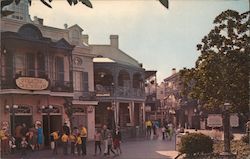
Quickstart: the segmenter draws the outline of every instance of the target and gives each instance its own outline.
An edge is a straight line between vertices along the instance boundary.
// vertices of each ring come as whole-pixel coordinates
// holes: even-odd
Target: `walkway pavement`
[[[172,141],[164,140],[164,141],[161,138],[157,139],[136,139],[129,141],[123,142],[121,145],[122,150],[122,154],[119,156],[113,157],[105,157],[101,155],[94,156],[94,144],[93,142],[89,142],[87,146],[87,154],[88,155],[83,158],[90,159],[102,159],[106,158],[127,159],[172,159],[176,156],[178,152],[176,151],[175,150],[175,142],[173,139]],[[51,150],[46,149],[48,150],[43,150],[35,152],[27,152],[27,155],[23,157],[23,159],[67,159],[71,158],[73,159],[82,158],[84,157],[79,157],[76,155],[71,155],[63,156],[61,148],[58,152],[58,155],[52,155],[52,154]],[[22,158],[20,154],[16,154],[14,155],[10,155],[4,158],[9,159],[20,159]]]

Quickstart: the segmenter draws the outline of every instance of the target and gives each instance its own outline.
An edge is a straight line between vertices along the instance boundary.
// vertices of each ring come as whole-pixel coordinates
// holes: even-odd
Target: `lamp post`
[[[11,107],[8,105],[5,106],[5,107],[8,112],[11,113],[12,120],[11,121],[11,128],[12,132],[11,130],[12,134],[13,135],[14,135],[15,123],[15,113],[16,111],[14,110],[18,109],[18,105],[12,105]]]
[[[222,157],[223,155],[225,159],[231,158],[234,155],[231,153],[230,144],[230,118],[229,109],[231,106],[231,104],[229,103],[224,103],[223,118],[223,123],[224,139],[224,150],[221,154]]]
[[[47,113],[48,123],[48,142],[50,142],[50,130],[51,132],[50,127],[50,113],[53,112],[53,106],[51,105],[47,106],[47,107],[43,105],[42,108],[43,111],[41,112]]]

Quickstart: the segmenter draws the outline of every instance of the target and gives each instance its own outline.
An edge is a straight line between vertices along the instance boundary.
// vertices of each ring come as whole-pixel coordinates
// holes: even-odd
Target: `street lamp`
[[[230,120],[229,115],[230,117],[229,110],[231,106],[231,104],[229,103],[224,103],[223,118],[223,123],[224,139],[224,152],[221,153],[221,155],[227,157],[225,158],[229,158],[229,157],[234,155],[231,153],[230,146]]]
[[[6,112],[7,110],[10,114],[11,113],[12,120],[11,123],[12,135],[14,135],[15,123],[15,113],[17,108],[18,110],[18,105],[12,105],[11,107],[8,105],[5,106]]]

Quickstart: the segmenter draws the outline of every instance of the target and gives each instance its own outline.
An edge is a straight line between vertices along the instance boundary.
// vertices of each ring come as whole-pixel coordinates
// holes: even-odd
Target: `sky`
[[[157,81],[160,82],[165,78],[171,75],[172,68],[179,70],[184,67],[189,68],[193,67],[200,53],[196,51],[196,46],[201,40],[213,27],[213,19],[222,12],[228,9],[232,9],[242,13],[249,10],[248,0],[169,0],[169,9],[164,8],[158,0],[92,0],[93,10],[79,3],[75,6],[70,6],[66,0],[54,0],[50,3],[53,9],[47,7],[37,0],[33,0],[30,9],[30,13],[31,17],[37,16],[44,19],[44,25],[56,27],[60,28],[64,28],[65,22],[70,26],[77,24],[84,29],[83,34],[89,34],[89,44],[110,44],[109,35],[114,34],[119,35],[119,48],[129,55],[136,59],[138,62],[143,63],[143,67],[147,70],[157,70]]]

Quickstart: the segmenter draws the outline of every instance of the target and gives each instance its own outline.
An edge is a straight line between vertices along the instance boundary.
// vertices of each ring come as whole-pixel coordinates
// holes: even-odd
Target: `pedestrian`
[[[51,133],[50,137],[51,135],[51,148],[53,152],[53,154],[57,154],[57,150],[59,137],[59,131],[53,131],[55,132]]]
[[[67,155],[67,151],[68,141],[69,139],[68,134],[67,136],[65,132],[63,132],[63,134],[61,138],[63,149],[63,154],[66,155]]]
[[[15,129],[15,136],[17,149],[20,149],[21,147],[22,136],[21,131],[22,127],[21,124],[18,124]]]
[[[69,136],[69,139],[71,147],[71,154],[74,155],[75,153],[76,137],[77,136],[73,135],[73,134],[72,132]]]
[[[152,122],[149,120],[147,120],[145,124],[146,124],[146,134],[147,138],[150,138],[151,136]]]
[[[22,137],[26,137],[26,135],[28,132],[29,131],[25,123],[23,123],[22,126],[21,133]]]
[[[36,125],[38,126],[37,130],[37,140],[38,138],[37,144],[37,148],[39,151],[41,144],[42,146],[43,138],[43,130],[40,123]]]
[[[10,151],[12,154],[15,153],[16,149],[16,145],[15,142],[16,144],[15,139],[13,136],[10,136],[9,139],[9,145]]]
[[[111,132],[109,132],[108,137],[108,150],[107,154],[109,157],[110,154],[110,150],[115,156],[116,154],[113,149],[113,140]]]
[[[87,154],[86,149],[87,135],[87,129],[82,125],[80,125],[80,132],[82,143],[81,147],[82,145],[82,154],[83,156]]]
[[[3,155],[7,155],[9,151],[9,145],[8,147],[9,143],[8,145],[9,141],[9,134],[7,130],[8,129],[4,127],[4,128],[1,129],[0,132],[1,145],[0,145],[1,147],[1,151]]]
[[[70,129],[66,122],[65,122],[63,126],[63,132],[65,132],[65,134],[69,136],[70,134]]]
[[[101,148],[101,133],[99,129],[98,128],[95,132],[94,138],[95,142],[95,156],[97,153],[97,148],[99,148],[99,153],[100,155],[102,151]]]
[[[119,126],[117,126],[114,132],[113,137],[113,142],[114,148],[116,151],[117,155],[121,154],[122,153],[121,146],[120,147],[122,137],[121,134]]]
[[[171,142],[174,132],[173,124],[170,122],[168,125],[168,129],[169,133],[168,131],[169,137],[169,139]]]
[[[165,136],[166,128],[163,126],[161,130],[162,132],[162,140],[165,140]]]
[[[28,142],[27,142],[25,137],[26,136],[22,137],[21,146],[21,151],[22,149],[21,155],[24,156],[26,155],[27,145],[28,147]]]
[[[78,135],[77,133],[76,141],[75,145],[76,143],[76,145],[78,156],[82,155],[81,154],[82,141],[80,133]]]
[[[35,142],[34,139],[35,141],[34,132],[32,129],[33,128],[30,128],[26,135],[27,140],[28,144],[28,145],[33,152],[34,150],[35,146]]]
[[[108,153],[108,138],[109,130],[108,130],[106,125],[103,125],[102,135],[102,139],[104,143],[104,155],[105,157]]]

